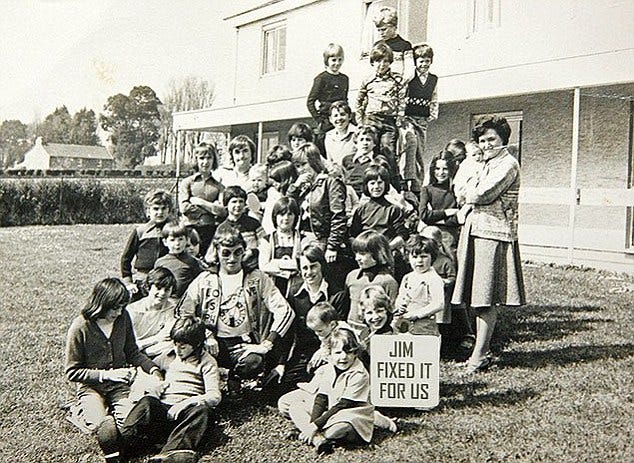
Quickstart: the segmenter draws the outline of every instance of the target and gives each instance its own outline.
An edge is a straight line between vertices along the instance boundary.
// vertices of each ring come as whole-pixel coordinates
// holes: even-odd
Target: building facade
[[[90,146],[52,143],[48,144],[44,144],[41,137],[38,137],[33,147],[25,154],[24,161],[15,166],[16,169],[37,170],[74,169],[112,169],[114,166],[114,159],[104,146]]]
[[[440,119],[429,126],[427,157],[439,151],[452,138],[467,140],[474,121],[480,114],[502,114],[510,121],[522,171],[520,234],[523,258],[593,266],[634,273],[633,115],[634,111],[634,3],[623,0],[565,0],[560,2],[508,0],[388,0],[370,1],[302,0],[245,1],[239,10],[227,15],[225,21],[232,25],[234,50],[230,92],[218,99],[218,105],[212,109],[174,114],[175,129],[222,131],[231,136],[243,133],[255,139],[262,154],[274,143],[285,142],[286,132],[294,121],[311,122],[305,101],[314,76],[323,70],[322,51],[329,42],[341,43],[346,53],[342,71],[350,77],[349,102],[353,102],[359,82],[371,70],[366,54],[375,39],[371,18],[380,5],[394,6],[399,12],[399,33],[414,44],[429,43],[436,51],[431,71],[439,76]]]

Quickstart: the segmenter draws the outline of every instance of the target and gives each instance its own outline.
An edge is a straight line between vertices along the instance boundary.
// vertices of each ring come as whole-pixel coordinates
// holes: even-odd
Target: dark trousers
[[[252,353],[241,359],[239,354],[232,353],[232,349],[239,344],[253,342],[244,340],[240,337],[230,338],[226,338],[218,337],[219,348],[218,361],[219,366],[229,369],[232,376],[236,376],[242,379],[251,379],[255,378],[264,371],[266,366],[265,357],[258,354]]]
[[[390,167],[390,183],[395,187],[397,191],[401,191],[401,185],[398,164],[397,148],[398,132],[396,124],[396,117],[379,114],[367,114],[365,123],[374,127],[377,132],[377,134],[381,155],[385,156]]]
[[[167,413],[170,407],[154,397],[145,396],[134,406],[120,430],[124,448],[134,448],[142,441],[151,444],[160,444],[165,441],[161,452],[176,450],[197,450],[212,420],[212,410],[205,405],[192,406],[182,411],[176,420],[169,420]]]

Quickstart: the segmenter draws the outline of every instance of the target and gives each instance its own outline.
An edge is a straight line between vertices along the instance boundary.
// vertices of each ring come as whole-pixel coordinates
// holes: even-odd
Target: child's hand
[[[103,371],[102,378],[104,382],[107,381],[111,382],[120,383],[130,384],[134,379],[136,375],[136,368],[118,368],[117,369],[105,370]]]
[[[318,430],[317,426],[313,423],[311,423],[306,431],[301,432],[299,436],[299,440],[302,442],[310,445],[318,431]]]
[[[189,407],[193,405],[193,402],[187,401],[189,400],[184,400],[170,407],[167,413],[168,419],[173,420],[177,420],[180,413]]]
[[[218,355],[219,350],[219,346],[217,340],[211,335],[206,338],[205,346],[207,350],[210,354],[211,355],[215,357]]]
[[[131,295],[136,294],[138,291],[138,287],[135,283],[129,282],[125,282],[125,284],[126,288]]]
[[[325,351],[321,348],[314,353],[307,366],[308,372],[316,369],[323,364],[327,362],[327,355]]]
[[[325,258],[326,262],[330,263],[335,261],[337,257],[337,252],[336,250],[326,249],[325,254]]]

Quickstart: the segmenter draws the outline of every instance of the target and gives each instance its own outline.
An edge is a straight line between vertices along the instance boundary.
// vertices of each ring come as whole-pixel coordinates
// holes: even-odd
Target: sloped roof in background
[[[112,160],[113,158],[106,148],[101,146],[76,145],[68,144],[61,144],[51,143],[42,146],[51,157],[77,158],[88,159],[101,159]]]

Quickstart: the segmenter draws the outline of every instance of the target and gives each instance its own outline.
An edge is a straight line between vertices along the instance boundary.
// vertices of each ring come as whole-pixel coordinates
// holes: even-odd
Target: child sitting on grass
[[[163,267],[157,267],[149,272],[145,283],[148,290],[148,296],[130,304],[127,308],[131,318],[138,348],[151,358],[157,357],[171,350],[172,344],[169,335],[175,320],[175,303],[171,296],[176,286],[176,280],[171,271]]]
[[[159,368],[144,354],[138,350],[130,317],[125,309],[129,301],[130,295],[122,281],[115,278],[108,278],[97,283],[87,304],[73,321],[68,331],[66,342],[65,371],[67,379],[77,384],[78,410],[76,414],[83,427],[95,433],[99,444],[108,462],[117,462],[121,459],[117,447],[112,447],[118,436],[116,423],[121,425],[132,407],[132,403],[128,398],[130,386],[136,375],[136,366],[140,366],[145,372],[156,376],[162,380]]]
[[[157,259],[168,252],[162,241],[162,228],[169,218],[173,208],[172,196],[166,191],[158,189],[149,191],[144,198],[144,203],[146,214],[149,219],[147,223],[137,226],[130,234],[121,257],[121,274],[126,287],[135,301],[144,295],[140,292],[148,272],[153,268]]]
[[[205,337],[205,325],[199,320],[193,317],[186,316],[177,320],[170,333],[177,356],[167,368],[164,382],[160,383],[149,395],[143,396],[130,412],[121,428],[121,434],[124,448],[133,448],[143,441],[152,444],[163,444],[161,452],[148,460],[151,462],[194,463],[198,461],[197,452],[209,427],[213,422],[213,411],[221,399],[218,367],[215,359],[204,349]]]
[[[369,402],[369,374],[357,356],[361,348],[353,331],[345,328],[336,328],[330,335],[326,344],[329,362],[317,370],[310,384],[316,392],[312,396],[312,400],[303,400],[291,403],[285,416],[290,418],[300,432],[299,439],[306,444],[313,445],[319,454],[331,452],[335,444],[344,443],[367,444],[371,441],[374,425],[374,408]]]
[[[177,222],[170,222],[163,227],[162,233],[164,245],[168,248],[169,253],[156,261],[154,268],[163,267],[171,271],[176,280],[176,287],[174,291],[174,297],[181,298],[189,285],[203,270],[201,263],[187,252],[188,230],[185,226]]]
[[[396,308],[394,326],[398,332],[419,335],[428,335],[439,336],[436,318],[438,313],[445,308],[444,287],[443,281],[431,265],[439,252],[434,241],[419,235],[412,235],[408,241],[406,247],[412,272],[405,275],[401,283],[395,305]]]

